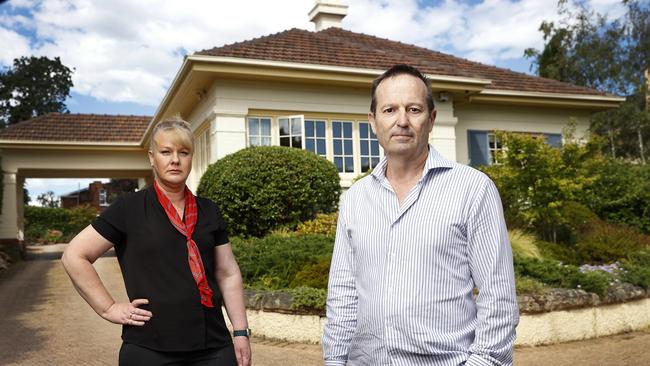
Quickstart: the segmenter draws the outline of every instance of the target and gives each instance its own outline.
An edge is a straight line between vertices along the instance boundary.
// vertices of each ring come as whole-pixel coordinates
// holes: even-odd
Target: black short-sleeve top
[[[154,313],[151,319],[143,327],[124,325],[121,338],[126,342],[161,351],[188,351],[222,347],[232,342],[221,311],[222,297],[215,280],[215,247],[228,243],[225,223],[216,204],[208,199],[197,197],[198,220],[192,237],[198,246],[208,282],[214,294],[213,299],[214,308],[207,308],[201,304],[199,291],[189,268],[186,238],[171,224],[152,187],[147,189],[121,196],[92,223],[93,228],[106,239],[113,243],[123,276],[127,293],[130,301],[140,298],[149,299],[149,304],[140,307]]]

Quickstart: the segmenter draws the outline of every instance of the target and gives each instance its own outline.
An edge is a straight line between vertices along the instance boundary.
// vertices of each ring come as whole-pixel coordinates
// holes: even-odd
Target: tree
[[[606,17],[596,13],[587,6],[585,1],[577,0],[559,0],[558,11],[562,18],[557,24],[552,22],[543,22],[539,28],[544,37],[545,45],[542,51],[530,48],[525,51],[525,56],[533,59],[533,67],[539,75],[595,89],[611,94],[624,95],[626,99],[621,108],[596,114],[592,118],[591,131],[607,138],[611,155],[615,157],[621,156],[639,160],[645,164],[646,146],[643,141],[650,138],[648,110],[644,97],[646,88],[647,77],[643,73],[650,68],[650,2],[646,0],[622,0],[627,11],[623,17],[610,21]]]
[[[53,191],[49,191],[42,194],[38,195],[37,200],[43,207],[47,207],[54,208],[59,207],[59,200],[55,195]]]
[[[62,64],[59,58],[50,59],[46,57],[32,57],[23,57],[14,60],[12,68],[0,72],[0,127],[26,120],[50,112],[68,112],[64,101],[70,94],[70,90],[73,85],[71,77],[72,72],[69,68]]]

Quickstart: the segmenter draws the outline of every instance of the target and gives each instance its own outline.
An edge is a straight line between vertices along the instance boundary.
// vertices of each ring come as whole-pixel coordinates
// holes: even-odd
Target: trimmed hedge
[[[232,235],[261,237],[274,229],[282,227],[295,228],[299,223],[312,219],[319,213],[330,213],[336,210],[340,194],[340,180],[336,167],[324,158],[306,150],[284,147],[252,147],[240,150],[221,159],[210,166],[202,177],[197,192],[201,196],[209,198],[218,204],[228,225],[229,231]]]
[[[25,236],[28,242],[65,242],[71,239],[93,221],[98,214],[97,210],[88,206],[79,206],[71,209],[25,206]],[[56,232],[61,232],[61,236]]]

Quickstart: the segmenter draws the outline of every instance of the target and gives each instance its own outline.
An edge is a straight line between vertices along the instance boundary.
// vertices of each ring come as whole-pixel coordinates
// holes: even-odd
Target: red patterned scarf
[[[209,286],[205,273],[205,271],[198,248],[192,237],[198,218],[198,211],[196,203],[196,198],[189,189],[185,186],[185,210],[184,208],[185,223],[181,218],[172,203],[160,188],[154,180],[154,187],[159,202],[166,212],[168,218],[175,228],[186,237],[187,241],[188,257],[189,265],[194,279],[200,292],[201,300],[201,304],[207,307],[214,307],[212,299],[213,292]]]

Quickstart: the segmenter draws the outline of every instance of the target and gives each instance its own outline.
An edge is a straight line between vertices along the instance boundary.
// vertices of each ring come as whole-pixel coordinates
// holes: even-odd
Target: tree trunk
[[[642,164],[645,165],[646,163],[645,157],[644,154],[644,150],[643,139],[642,135],[641,126],[637,127],[638,140],[639,144],[640,154]]]

